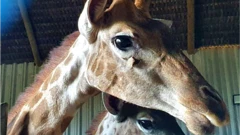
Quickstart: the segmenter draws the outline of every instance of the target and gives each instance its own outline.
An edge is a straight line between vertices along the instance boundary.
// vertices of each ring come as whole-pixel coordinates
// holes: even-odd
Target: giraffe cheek
[[[114,79],[116,67],[117,67],[115,63],[107,62],[104,61],[100,59],[98,60],[96,60],[95,63],[91,64],[88,71],[87,72],[87,79],[90,84],[91,85],[103,91],[105,91],[112,83],[112,82]],[[92,57],[91,59],[93,59]]]
[[[100,61],[95,71],[95,75],[98,76],[102,75],[105,67],[104,62],[105,61]]]

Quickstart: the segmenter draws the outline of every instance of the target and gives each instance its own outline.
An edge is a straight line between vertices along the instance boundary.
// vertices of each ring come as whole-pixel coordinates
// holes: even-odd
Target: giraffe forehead
[[[153,35],[160,36],[161,32],[162,31],[169,30],[163,26],[160,22],[152,20],[150,20],[143,23],[135,23],[124,21],[114,23],[114,24],[107,28],[99,32],[99,35],[101,35],[103,39],[107,39],[105,38],[108,37],[107,40],[109,37],[111,38],[117,35],[127,35],[133,37],[152,37]]]
[[[135,28],[136,26],[134,28],[134,25],[132,26],[125,22],[119,22],[114,24],[110,27],[110,28],[105,31],[104,32],[103,35],[105,35],[104,33],[108,33],[110,35],[106,35],[111,37],[112,37],[116,35],[126,35],[133,36],[133,34],[136,30],[136,28]]]

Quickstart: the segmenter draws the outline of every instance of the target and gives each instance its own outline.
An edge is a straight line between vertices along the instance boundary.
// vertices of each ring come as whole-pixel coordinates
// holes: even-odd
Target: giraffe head
[[[86,55],[87,56],[86,69],[84,73],[87,81],[89,85],[109,94],[113,95],[123,100],[140,106],[164,111],[185,122],[189,130],[196,134],[212,133],[214,129],[213,127],[226,125],[229,121],[229,114],[225,104],[220,96],[213,87],[209,85],[207,81],[203,78],[194,66],[178,47],[171,43],[171,36],[169,33],[169,27],[164,22],[151,18],[148,11],[149,5],[149,0],[88,0],[79,19],[78,25],[81,35],[85,40],[90,49]]]
[[[141,135],[139,134],[146,135],[184,135],[184,134],[181,129],[177,123],[175,118],[165,112],[141,107],[128,103],[122,100],[108,94],[104,93],[103,94],[103,102],[105,107],[108,112],[102,120],[99,126],[98,125],[98,130],[102,129],[106,129],[106,131],[97,131],[97,134],[106,134],[108,133],[128,135]]]
[[[89,135],[107,135],[111,134],[132,135],[184,135],[183,131],[181,129],[177,123],[175,118],[172,116],[162,111],[144,108],[128,103],[108,94],[104,93],[103,96],[103,102],[105,107],[107,111],[104,111],[97,116],[93,121],[91,126],[86,133]]]

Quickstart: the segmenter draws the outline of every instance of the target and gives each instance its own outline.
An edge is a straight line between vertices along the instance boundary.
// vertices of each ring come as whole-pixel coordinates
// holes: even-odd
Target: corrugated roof
[[[59,45],[61,41],[64,37],[77,29],[77,21],[83,7],[84,0],[25,0],[25,2],[28,7],[29,18],[32,24],[33,29],[41,59],[43,60],[47,57],[50,50]],[[195,6],[195,48],[205,47],[209,46],[230,45],[239,44],[239,0],[221,0],[217,1],[211,0],[206,0],[202,1],[196,1]],[[16,0],[9,2],[9,0],[1,0],[1,27],[2,25],[1,34],[1,42],[2,50],[1,48],[2,58],[1,56],[2,63],[17,63],[34,61],[30,46],[18,5]],[[152,0],[150,11],[153,17],[172,20],[174,21],[173,30],[173,35],[174,43],[183,49],[187,49],[187,15],[186,0]],[[6,27],[8,23],[10,27]]]
[[[195,44],[196,48],[202,47],[218,45],[235,44],[239,44],[239,0],[217,0],[219,1],[211,0],[205,0],[203,1],[196,1],[195,10],[195,25],[196,29],[195,34],[196,42]]]

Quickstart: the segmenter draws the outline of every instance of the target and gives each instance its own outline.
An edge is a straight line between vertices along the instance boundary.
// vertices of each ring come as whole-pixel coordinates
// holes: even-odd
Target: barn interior
[[[228,126],[217,128],[215,134],[220,135],[240,135],[240,120],[239,122],[240,113],[239,102],[234,102],[234,97],[239,96],[240,92],[240,65],[239,18],[239,0],[206,0],[202,1],[186,0],[151,0],[150,13],[153,18],[160,18],[174,21],[171,31],[172,39],[175,45],[180,47],[194,64],[205,78],[217,89],[222,96],[229,110],[230,116],[230,123]],[[34,76],[40,71],[42,66],[48,58],[49,52],[54,48],[59,46],[64,37],[73,32],[78,30],[77,22],[86,0],[1,0],[1,94],[1,103],[6,101],[9,105],[9,109],[13,106],[19,94],[25,90],[34,80]],[[89,100],[79,111],[82,114],[77,114],[64,134],[66,135],[85,134],[85,132],[91,124],[92,119],[104,109],[101,103],[101,96],[99,95]],[[191,134],[187,129],[183,123],[179,122],[186,135]]]

